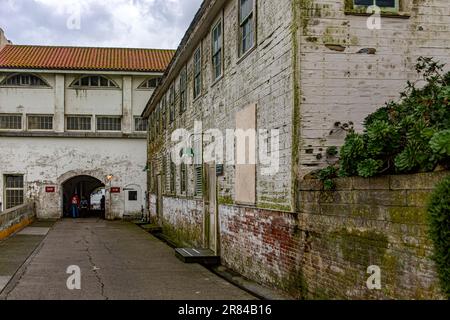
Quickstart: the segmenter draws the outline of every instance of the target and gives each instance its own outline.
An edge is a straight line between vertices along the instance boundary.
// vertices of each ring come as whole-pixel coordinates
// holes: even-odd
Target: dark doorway
[[[76,194],[79,198],[79,217],[81,218],[98,217],[104,219],[105,217],[105,185],[97,179],[90,176],[86,176],[77,176],[66,181],[63,185],[63,217],[72,217],[71,210],[71,199]]]

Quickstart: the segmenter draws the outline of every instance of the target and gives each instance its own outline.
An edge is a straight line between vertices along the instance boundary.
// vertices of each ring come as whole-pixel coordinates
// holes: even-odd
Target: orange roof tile
[[[110,48],[76,47],[31,46],[29,45],[6,45],[0,52],[0,68],[17,69],[41,69],[64,70],[81,70],[122,71],[151,72],[163,72],[169,64],[175,52],[172,50],[148,49]]]

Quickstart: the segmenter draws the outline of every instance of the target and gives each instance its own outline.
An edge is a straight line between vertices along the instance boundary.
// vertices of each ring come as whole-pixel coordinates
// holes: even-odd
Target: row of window
[[[27,115],[27,130],[40,130],[49,131],[53,130],[53,115]],[[70,131],[92,131],[92,116],[66,116],[66,129]],[[122,131],[122,118],[114,116],[95,116],[96,124],[96,131]],[[18,114],[8,114],[4,115],[0,115],[0,130],[22,130],[22,115]],[[134,130],[138,132],[146,132],[148,122],[140,117],[134,117]]]
[[[35,75],[31,74],[14,74],[9,76],[0,83],[0,86],[7,87],[50,87],[48,83],[41,78]],[[84,76],[78,79],[71,84],[70,87],[75,88],[120,88],[114,81],[102,76],[90,75],[92,76]],[[151,90],[156,88],[159,84],[161,80],[160,76],[155,78],[147,79],[140,85],[139,85],[138,89],[146,89]]]
[[[252,49],[255,43],[255,4],[254,0],[239,0],[239,17],[240,55],[242,56]],[[156,109],[150,117],[151,129],[151,136],[157,135],[167,127],[167,123],[171,124],[174,120],[176,115],[175,96],[175,85],[172,84],[167,93],[163,96]],[[221,17],[213,26],[211,31],[212,65],[213,81],[217,81],[223,74],[223,22]],[[194,52],[193,59],[193,100],[197,99],[202,94],[202,51],[201,46]],[[182,114],[187,110],[187,68],[186,66],[181,69],[179,80],[179,113]]]
[[[180,182],[179,188],[179,192],[183,195],[187,195],[188,185],[188,170],[190,166],[193,169],[194,181],[195,186],[194,191],[195,196],[202,196],[203,192],[203,169],[201,165],[195,165],[189,166],[183,163],[177,167],[171,160],[170,162],[170,156],[164,159],[162,166],[162,175],[163,187],[164,193],[172,194],[173,195],[177,193],[176,186],[177,176]],[[156,172],[153,172],[152,176],[155,180],[156,176]],[[156,186],[156,180],[155,182],[154,186]]]

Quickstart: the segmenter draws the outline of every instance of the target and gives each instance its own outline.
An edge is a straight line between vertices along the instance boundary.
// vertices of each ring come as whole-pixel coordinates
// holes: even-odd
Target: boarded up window
[[[250,160],[247,164],[236,163],[236,168],[235,191],[236,197],[235,201],[238,203],[247,204],[256,204],[256,164],[252,164]],[[256,131],[256,104],[253,104],[236,113],[236,130],[241,130],[245,131],[252,130]],[[246,152],[256,146],[248,146]],[[250,159],[249,154],[245,158]]]

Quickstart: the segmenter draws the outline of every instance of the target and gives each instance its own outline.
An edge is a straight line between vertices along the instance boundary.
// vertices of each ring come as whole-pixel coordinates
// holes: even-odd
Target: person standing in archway
[[[81,202],[80,198],[77,193],[76,191],[71,198],[71,202],[70,200],[71,206],[71,213],[73,218],[78,218],[79,216],[79,207]]]

